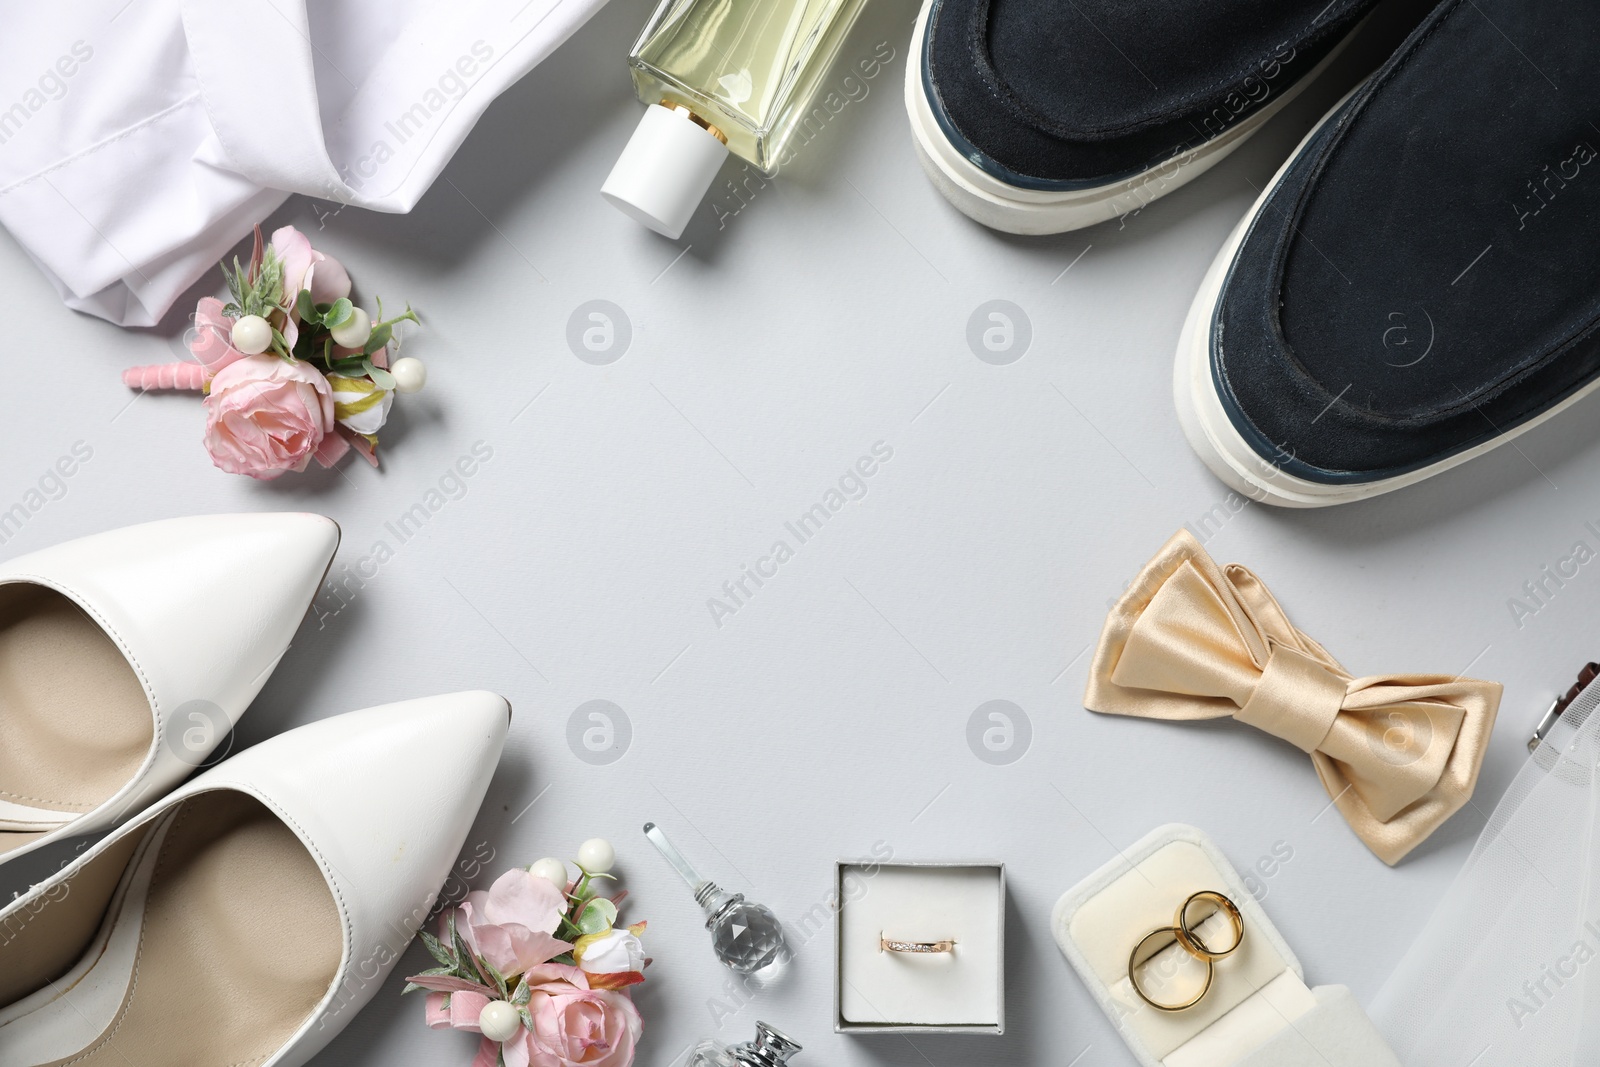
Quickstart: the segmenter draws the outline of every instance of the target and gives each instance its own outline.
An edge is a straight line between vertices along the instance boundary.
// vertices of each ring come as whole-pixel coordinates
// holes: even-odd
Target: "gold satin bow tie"
[[[1084,705],[1096,712],[1173,720],[1233,717],[1290,742],[1309,754],[1326,790],[1356,833],[1385,863],[1395,864],[1468,801],[1474,789],[1502,692],[1501,684],[1442,675],[1352,676],[1316,642],[1292,626],[1282,608],[1254,574],[1238,564],[1220,568],[1187,531],[1180,531],[1161,549],[1110,613],[1091,667]]]

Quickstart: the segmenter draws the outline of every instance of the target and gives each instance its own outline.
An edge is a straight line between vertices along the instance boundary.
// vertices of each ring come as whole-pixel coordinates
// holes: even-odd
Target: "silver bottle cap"
[[[802,1046],[768,1024],[758,1021],[756,1040],[730,1048],[730,1052],[740,1063],[753,1067],[782,1067],[793,1055],[801,1050]]]

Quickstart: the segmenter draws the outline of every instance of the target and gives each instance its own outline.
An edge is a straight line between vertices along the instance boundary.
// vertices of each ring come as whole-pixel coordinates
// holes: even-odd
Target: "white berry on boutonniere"
[[[646,958],[640,938],[647,924],[616,926],[625,891],[599,896],[599,884],[613,880],[614,848],[603,839],[593,838],[578,848],[578,880],[570,882],[567,863],[551,857],[502,874],[487,891],[475,891],[439,916],[437,937],[425,930],[418,935],[438,965],[408,978],[404,992],[425,991],[425,1021],[430,1028],[464,1030],[480,1036],[474,1067],[631,1067],[643,1022],[628,990],[645,980]]]

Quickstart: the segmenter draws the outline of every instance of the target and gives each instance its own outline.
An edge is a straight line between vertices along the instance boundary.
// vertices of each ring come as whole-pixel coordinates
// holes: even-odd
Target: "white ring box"
[[[835,870],[835,1032],[851,1034],[1004,1034],[1004,950],[1006,897],[1004,864],[997,862],[893,862],[840,860]],[[881,949],[880,937],[907,942],[956,941],[953,952],[905,953]]]
[[[1050,925],[1058,944],[1143,1067],[1401,1067],[1397,1059],[1347,988],[1339,986],[1306,987],[1302,966],[1228,860],[1200,829],[1171,823],[1157,829],[1069,891],[1057,902]],[[1216,962],[1211,989],[1197,1005],[1184,1011],[1162,1012],[1143,1003],[1128,979],[1129,953],[1149,931],[1172,925],[1178,905],[1194,892],[1219,891],[1235,902],[1244,918],[1245,936],[1237,951]],[[1186,978],[1180,968],[1204,967],[1174,944],[1156,970],[1140,972],[1159,982],[1159,967],[1165,965],[1175,982]],[[1197,930],[1212,944],[1229,944],[1227,919],[1219,913],[1204,920]],[[1167,1003],[1188,999],[1180,993],[1164,992],[1144,978],[1145,988]]]

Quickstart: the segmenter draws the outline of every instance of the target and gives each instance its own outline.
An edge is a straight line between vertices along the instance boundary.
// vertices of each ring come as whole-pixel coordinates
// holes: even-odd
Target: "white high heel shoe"
[[[287,647],[325,575],[339,540],[338,526],[325,517],[301,512],[185,517],[130,527],[71,541],[0,564],[0,864],[61,838],[102,830],[140,809],[194,771],[224,738],[265,682]]]
[[[471,691],[394,704],[318,721],[263,742],[199,775],[0,912],[0,1067],[298,1067],[313,1056],[371,999],[430,911],[473,822],[500,756],[511,713],[504,697]]]

